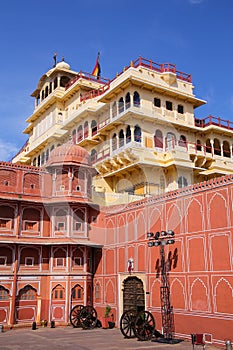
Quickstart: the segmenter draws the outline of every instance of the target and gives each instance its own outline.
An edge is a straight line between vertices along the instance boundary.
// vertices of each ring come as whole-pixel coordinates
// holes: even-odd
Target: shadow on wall
[[[178,260],[178,249],[176,248],[175,247],[174,252],[170,251],[169,252],[166,262],[167,270],[168,272],[171,271],[172,267],[174,270],[177,266]],[[155,266],[156,274],[156,278],[160,278],[159,277],[162,271],[161,263],[160,259],[157,259]]]

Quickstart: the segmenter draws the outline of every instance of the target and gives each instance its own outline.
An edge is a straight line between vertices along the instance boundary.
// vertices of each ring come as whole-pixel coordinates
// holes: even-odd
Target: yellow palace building
[[[49,158],[50,152],[58,146],[65,143],[72,138],[73,142],[85,148],[91,155],[92,163],[97,171],[92,187],[93,201],[100,204],[112,204],[125,203],[155,194],[160,194],[226,174],[232,173],[232,164],[233,160],[232,147],[233,123],[211,116],[201,119],[195,118],[195,108],[204,105],[205,101],[195,96],[191,75],[179,71],[173,63],[159,64],[151,60],[140,57],[133,61],[111,80],[103,78],[98,74],[99,58],[92,74],[81,71],[73,71],[68,63],[63,60],[55,63],[53,67],[41,77],[32,96],[36,100],[33,114],[26,120],[27,126],[23,133],[28,134],[28,141],[14,158],[13,162],[44,167]]]

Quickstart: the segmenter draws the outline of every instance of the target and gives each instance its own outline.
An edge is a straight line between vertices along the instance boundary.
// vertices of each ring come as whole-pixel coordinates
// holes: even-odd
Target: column
[[[57,78],[57,86],[60,87],[60,81],[61,79],[60,74]]]
[[[8,324],[10,325],[14,325],[15,323],[15,306],[16,298],[17,284],[17,280],[18,262],[18,249],[16,245],[15,247],[15,260],[13,263],[13,271],[14,275],[13,278],[12,295],[10,299],[10,307]]]
[[[134,142],[134,126],[130,126],[131,134],[131,142]]]
[[[41,296],[37,296],[37,312],[36,319],[36,323],[40,323],[41,319]]]
[[[214,140],[212,139],[210,139],[211,149],[212,157],[214,153]]]
[[[223,143],[221,141],[220,147],[221,153],[222,158],[223,156]]]
[[[69,321],[71,306],[71,285],[70,281],[71,265],[71,246],[67,246],[67,250],[68,254],[67,259],[67,285],[66,298],[67,296],[66,303],[65,307],[66,309],[66,320],[67,324]]]

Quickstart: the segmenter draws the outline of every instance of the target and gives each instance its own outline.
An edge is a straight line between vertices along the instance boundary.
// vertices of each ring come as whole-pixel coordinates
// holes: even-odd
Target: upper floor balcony
[[[233,122],[230,122],[232,121],[222,119],[219,117],[211,116],[211,115],[203,119],[195,118],[195,126],[202,128],[213,127],[211,126],[217,127],[215,126],[222,128],[230,130],[233,130]]]
[[[140,57],[135,60],[131,61],[130,65],[124,67],[124,69],[113,79],[111,81],[107,81],[107,79],[102,80],[103,86],[98,90],[94,90],[87,93],[82,96],[82,100],[84,101],[103,94],[104,92],[110,88],[111,88],[112,82],[113,82],[120,76],[128,70],[128,69],[133,68],[143,67],[151,70],[152,71],[160,73],[170,73],[175,75],[177,79],[179,79],[189,83],[192,83],[192,76],[189,74],[183,72],[176,69],[176,65],[174,64],[168,63],[164,63],[160,64],[150,60]],[[75,79],[72,80],[76,81]]]
[[[109,174],[133,164],[149,164],[160,167],[170,167],[172,164],[185,166],[188,168],[195,168],[201,170],[211,169],[220,174],[233,172],[233,152],[229,142],[225,141],[221,142],[217,139],[207,139],[206,144],[201,144],[198,139],[196,143],[187,141],[182,135],[178,141],[171,132],[167,134],[165,138],[161,139],[158,135],[154,137],[153,143],[149,142],[147,138],[140,134],[139,130],[134,129],[135,133],[126,138],[112,139],[107,143],[104,144],[104,148],[98,152],[92,148],[91,155],[92,164],[105,173]]]

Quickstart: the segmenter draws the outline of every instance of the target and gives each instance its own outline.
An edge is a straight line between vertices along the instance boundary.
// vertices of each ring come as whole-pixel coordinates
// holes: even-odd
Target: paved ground
[[[124,339],[124,338],[119,329],[106,329],[96,328],[93,330],[83,330],[79,328],[67,327],[60,327],[52,328],[48,327],[46,328],[40,328],[33,330],[30,328],[18,329],[14,329],[0,333],[0,350],[59,350],[63,349],[78,350],[132,350],[136,349],[143,350],[151,349],[170,350],[192,350],[192,346],[191,342],[186,340],[176,344],[163,344],[151,341],[143,342],[139,341],[136,339]],[[213,350],[220,349],[207,344],[206,350]],[[202,349],[202,347],[198,347],[198,350]]]

